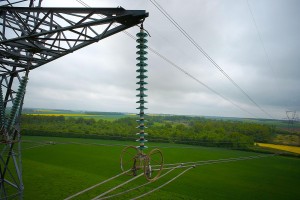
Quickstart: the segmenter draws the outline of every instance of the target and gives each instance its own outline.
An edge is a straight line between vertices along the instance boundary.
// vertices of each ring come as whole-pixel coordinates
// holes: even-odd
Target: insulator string
[[[144,98],[148,96],[144,93],[148,90],[144,87],[148,83],[144,80],[148,78],[146,75],[147,69],[146,70],[147,65],[146,60],[147,62],[147,58],[146,56],[148,52],[146,51],[147,47],[146,42],[147,44],[147,39],[145,39],[148,35],[141,26],[140,32],[136,34],[137,38],[136,42],[137,41],[138,45],[136,46],[138,50],[136,53],[139,56],[136,58],[139,62],[135,65],[139,68],[135,71],[138,73],[137,79],[140,80],[136,83],[140,86],[136,89],[139,93],[135,96],[139,97],[139,99],[136,103],[140,106],[136,108],[139,110],[138,116],[139,114],[139,118],[140,119],[136,120],[138,124],[137,128],[139,129],[139,132],[136,134],[140,137],[135,141],[139,142],[139,146],[137,148],[141,149],[142,150],[148,147],[144,145],[147,141],[144,136],[148,134],[144,132],[147,127],[145,125],[146,120],[145,119],[145,110],[148,109],[144,106],[147,102]]]

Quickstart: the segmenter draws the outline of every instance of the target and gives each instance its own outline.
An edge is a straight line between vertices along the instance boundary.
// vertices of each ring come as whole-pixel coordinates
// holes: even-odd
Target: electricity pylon
[[[286,111],[286,113],[288,121],[288,125],[290,130],[292,129],[291,126],[293,126],[294,123],[296,119],[296,111]]]
[[[82,48],[143,22],[148,15],[145,10],[126,10],[120,7],[116,8],[77,8],[41,7],[42,0],[0,0],[0,81],[1,85],[0,90],[0,121],[1,125],[0,158],[0,199],[22,199],[24,187],[22,179],[21,138],[20,119],[29,72],[34,69]],[[29,3],[29,7],[17,7],[25,4],[23,3]]]

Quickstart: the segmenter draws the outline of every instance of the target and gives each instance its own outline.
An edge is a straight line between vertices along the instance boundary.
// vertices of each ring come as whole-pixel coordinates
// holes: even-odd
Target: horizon
[[[197,117],[218,118],[224,118],[243,119],[264,120],[277,121],[284,121],[288,120],[287,118],[279,119],[260,118],[242,117],[221,116],[203,115],[189,115],[181,114],[163,113],[146,113],[146,115],[157,115],[176,116]],[[74,109],[55,108],[41,108],[27,107],[23,107],[23,109],[30,109],[44,112],[45,111],[57,111],[76,112],[86,112],[105,113],[111,113],[130,114],[136,114],[137,116],[137,113],[130,112],[114,111],[106,111],[92,110]],[[295,122],[299,122],[299,120],[295,120]],[[10,108],[9,106],[8,108]]]

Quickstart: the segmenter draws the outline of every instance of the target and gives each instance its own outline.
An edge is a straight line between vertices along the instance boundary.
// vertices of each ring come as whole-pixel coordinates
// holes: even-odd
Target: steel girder
[[[0,24],[2,28],[0,31],[0,74],[5,75],[14,72],[19,72],[33,69],[45,64],[93,43],[117,33],[142,22],[148,15],[145,11],[133,10],[127,10],[121,8],[48,8],[36,7],[32,8],[22,7],[0,7]],[[12,71],[13,67],[16,67],[16,71]]]
[[[123,8],[59,8],[40,7],[42,1],[39,0],[38,7],[34,7],[34,0],[30,0],[29,7],[11,7],[15,5],[9,1],[0,0],[0,85],[0,120],[1,126],[0,145],[0,199],[23,198],[23,190],[22,173],[20,119],[25,92],[26,84],[25,80],[31,70],[94,43],[133,26],[140,24],[149,15],[144,10],[126,10]],[[5,113],[11,105],[12,108],[9,115]],[[16,0],[16,3],[23,2],[26,0]],[[25,75],[25,79],[21,77]]]

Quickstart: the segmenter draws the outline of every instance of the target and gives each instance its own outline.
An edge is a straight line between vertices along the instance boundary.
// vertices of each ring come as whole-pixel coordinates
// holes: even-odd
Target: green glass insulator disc
[[[137,146],[136,148],[140,149],[138,150],[143,150],[149,148],[146,146]]]
[[[135,141],[143,143],[148,142],[148,140],[144,139],[138,139]]]
[[[135,114],[138,116],[143,117],[147,116],[148,115],[142,114]]]
[[[149,122],[147,120],[143,119],[139,119],[137,120],[136,121],[136,122],[140,123]]]
[[[136,95],[136,97],[147,97],[149,95],[143,94],[140,94]]]
[[[141,137],[146,136],[148,135],[148,133],[142,132],[141,132],[140,133],[136,133],[136,135],[143,136]]]
[[[135,115],[142,117],[148,116],[146,114],[142,113],[143,114],[140,113]]]
[[[136,70],[146,70],[146,68],[147,64],[146,66],[142,65],[144,66],[138,66],[137,64],[138,69]]]
[[[149,89],[145,88],[138,88],[135,90],[140,91],[147,91]]]
[[[140,56],[136,58],[137,59],[135,60],[144,61],[149,59],[143,56]]]
[[[140,44],[135,47],[138,49],[147,49],[148,47],[148,46],[144,44]]]
[[[142,87],[138,88],[135,90],[142,91],[147,91],[149,89]]]
[[[140,109],[144,110],[145,109],[149,109],[143,106],[141,106],[135,109]]]
[[[138,33],[135,35],[138,37],[147,37],[148,35],[146,32],[142,31]]]
[[[141,126],[142,125],[138,126],[135,128],[142,130],[149,128],[143,125]]]
[[[140,67],[144,67],[148,66],[148,64],[141,61],[142,62],[137,63],[136,66]]]
[[[148,102],[144,100],[140,100],[135,103],[148,103]]]
[[[142,79],[148,78],[148,76],[144,75],[139,75],[135,78]]]
[[[136,40],[138,43],[147,43],[148,41],[148,40],[144,38],[140,38]]]
[[[144,55],[148,54],[148,52],[143,50],[140,50],[135,53],[139,55]]]
[[[140,69],[136,70],[136,72],[141,72],[144,73],[149,71],[143,68]]]
[[[140,81],[135,84],[145,85],[148,84],[148,83],[144,81]]]

